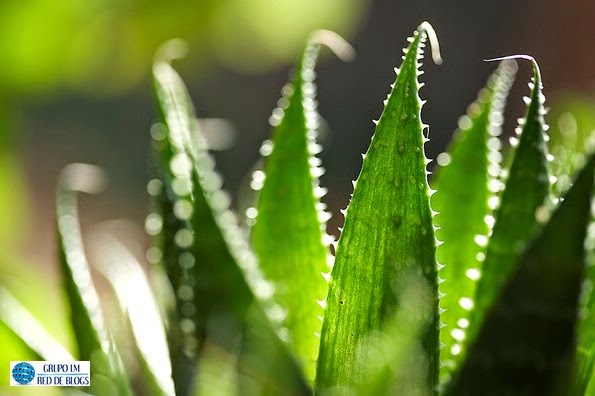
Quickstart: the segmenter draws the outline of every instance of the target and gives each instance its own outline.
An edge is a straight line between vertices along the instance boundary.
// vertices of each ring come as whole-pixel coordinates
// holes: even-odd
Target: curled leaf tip
[[[500,61],[505,60],[522,59],[529,60],[533,62],[535,62],[535,60],[532,56],[524,54],[517,54],[515,55],[511,55],[500,57],[485,59],[484,60],[485,62]]]
[[[186,41],[179,38],[175,38],[165,42],[159,47],[155,53],[154,60],[155,62],[160,61],[164,62],[169,63],[174,60],[179,59],[186,57],[188,50],[188,46]]]
[[[341,36],[333,31],[322,29],[317,29],[311,35],[309,41],[311,43],[322,44],[326,46],[340,59],[345,62],[354,61],[356,53],[354,48]]]
[[[539,67],[535,58],[529,55],[523,54],[514,54],[516,55],[512,55],[506,56],[486,59],[483,60],[487,62],[498,61],[512,60],[521,59],[528,60],[532,63],[534,70],[536,76],[540,79],[541,75]]]
[[[93,165],[81,163],[73,163],[66,166],[62,171],[60,175],[60,183],[66,190],[82,192],[90,194],[96,194],[104,190],[107,183],[107,177],[104,171],[100,167]]]
[[[430,23],[425,21],[419,25],[418,30],[420,32],[426,32],[427,36],[430,43],[432,59],[437,66],[443,63],[443,60],[440,53],[440,48],[438,39],[436,33],[434,29]]]

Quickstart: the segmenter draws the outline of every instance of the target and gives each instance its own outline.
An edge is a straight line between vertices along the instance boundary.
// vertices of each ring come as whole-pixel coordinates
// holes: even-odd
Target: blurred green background
[[[70,162],[89,162],[105,168],[111,183],[104,195],[82,199],[81,214],[85,225],[113,218],[129,218],[141,226],[149,204],[144,189],[148,179],[149,129],[155,118],[150,71],[154,51],[166,40],[182,37],[189,45],[188,57],[175,64],[189,86],[199,116],[227,119],[227,129],[233,132],[234,145],[215,155],[227,189],[236,197],[242,183],[257,159],[260,143],[270,135],[268,119],[290,70],[309,33],[316,28],[332,29],[344,36],[356,47],[357,59],[346,65],[325,55],[318,74],[320,112],[325,117],[322,158],[328,171],[321,183],[330,190],[326,200],[333,214],[345,207],[364,152],[373,133],[372,119],[378,118],[407,38],[423,19],[432,22],[441,42],[444,64],[438,68],[426,59],[421,96],[429,101],[424,109],[424,121],[430,125],[431,142],[426,148],[431,159],[445,148],[456,123],[496,65],[482,59],[518,53],[529,53],[539,60],[549,104],[557,117],[575,106],[584,115],[574,121],[582,128],[594,128],[595,56],[593,49],[595,2],[588,0],[461,1],[367,0],[1,0],[0,5],[0,270],[0,282],[21,291],[51,288],[55,281],[35,283],[25,276],[40,265],[52,276],[56,261],[53,218],[54,190],[59,170]],[[511,98],[505,130],[510,134],[523,111],[522,96],[527,94],[530,68],[523,65]],[[329,231],[336,234],[337,220],[332,220]],[[146,238],[138,237],[139,245],[146,244]],[[553,128],[558,128],[557,120],[549,120]]]

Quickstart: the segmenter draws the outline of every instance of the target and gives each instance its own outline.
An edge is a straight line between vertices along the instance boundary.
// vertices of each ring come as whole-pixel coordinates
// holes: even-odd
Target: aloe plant
[[[65,169],[57,194],[57,209],[60,261],[76,350],[69,353],[18,301],[8,288],[0,288],[0,336],[21,343],[34,358],[90,360],[93,373],[91,391],[97,394],[269,394],[569,394],[595,394],[594,369],[594,234],[593,195],[595,156],[589,132],[571,137],[555,135],[549,146],[541,76],[536,60],[527,56],[499,57],[501,63],[460,122],[454,140],[432,169],[423,149],[429,138],[428,126],[422,122],[422,101],[419,96],[423,49],[429,39],[434,62],[441,63],[436,33],[426,21],[413,32],[364,159],[337,243],[326,232],[327,212],[319,179],[323,171],[318,157],[315,66],[322,43],[344,58],[352,56],[350,46],[333,33],[318,30],[309,40],[271,118],[272,138],[263,144],[264,167],[253,174],[255,201],[245,214],[250,228],[244,229],[233,212],[197,122],[191,98],[172,65],[178,42],[168,42],[156,56],[153,73],[160,120],[151,128],[154,177],[147,186],[154,203],[144,225],[155,242],[146,255],[154,266],[147,277],[138,260],[120,239],[104,228],[96,238],[96,267],[112,284],[118,304],[110,309],[96,291],[81,236],[76,207],[77,192],[95,192],[100,177],[97,168],[80,164]],[[501,129],[505,102],[517,69],[516,59],[529,60],[534,68],[525,117],[520,120],[508,154],[504,152]],[[140,362],[135,370],[126,368],[129,361]]]
[[[377,126],[371,145],[365,156],[361,172],[355,184],[353,196],[345,215],[345,225],[338,243],[335,264],[332,272],[321,342],[321,354],[318,367],[318,386],[321,390],[339,386],[352,385],[357,379],[358,365],[354,365],[358,349],[365,346],[365,337],[372,331],[383,331],[398,312],[404,298],[401,294],[406,282],[420,283],[413,291],[430,295],[419,300],[419,313],[426,328],[420,330],[421,357],[416,359],[420,370],[427,370],[425,383],[436,383],[439,364],[437,270],[435,255],[435,245],[426,169],[427,161],[423,148],[425,139],[421,117],[421,102],[418,96],[419,84],[417,78],[419,73],[421,49],[428,33],[433,34],[431,27],[424,22],[416,31],[405,53],[402,64]],[[416,349],[412,352],[418,356],[420,351]]]

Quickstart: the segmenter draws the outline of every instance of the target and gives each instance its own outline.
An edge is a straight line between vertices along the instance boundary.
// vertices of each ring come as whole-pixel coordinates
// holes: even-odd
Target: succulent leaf
[[[197,125],[191,100],[182,80],[165,58],[156,60],[153,69],[155,88],[163,122],[153,134],[157,165],[160,178],[155,184],[158,188],[154,190],[161,213],[149,215],[155,217],[159,226],[155,233],[161,239],[159,248],[177,299],[177,307],[170,334],[170,351],[172,355],[174,378],[177,393],[184,395],[190,393],[200,352],[204,346],[209,319],[213,314],[221,311],[230,313],[237,324],[227,329],[236,329],[241,337],[241,328],[249,321],[248,310],[256,298],[278,336],[281,327],[277,316],[278,306],[271,299],[275,287],[264,279],[232,212],[228,208],[230,201],[227,195],[221,191],[221,179],[214,171],[214,162],[209,153]],[[284,354],[278,365],[293,367],[293,362]],[[166,45],[163,53],[169,52]]]
[[[547,134],[547,127],[544,120],[545,111],[544,106],[545,98],[542,92],[542,83],[541,76],[537,63],[533,58],[524,56],[513,57],[531,60],[533,67],[533,78],[529,86],[531,90],[525,117],[519,120],[520,124],[516,130],[518,142],[501,197],[499,205],[495,213],[495,221],[492,233],[489,239],[481,239],[481,244],[487,243],[485,258],[478,283],[475,298],[462,301],[461,306],[471,312],[470,326],[464,337],[470,342],[474,339],[476,330],[481,324],[486,312],[494,302],[505,283],[517,267],[520,258],[540,227],[540,221],[546,212],[550,197],[550,181],[548,169]]]
[[[143,268],[132,253],[114,236],[105,228],[94,237],[94,245],[97,250],[95,263],[95,267],[112,286],[119,304],[126,316],[131,329],[134,349],[137,354],[145,384],[154,394],[170,395],[175,393],[165,327],[155,297]]]
[[[322,321],[324,310],[322,306],[328,289],[328,281],[322,276],[330,271],[329,246],[330,237],[326,234],[326,220],[330,217],[320,200],[326,191],[319,186],[318,177],[324,172],[316,155],[321,149],[316,142],[318,117],[315,98],[314,69],[321,43],[327,43],[332,49],[339,45],[343,48],[348,48],[340,37],[329,31],[316,31],[308,42],[294,73],[293,81],[283,88],[284,97],[279,101],[280,107],[274,111],[271,120],[274,127],[271,149],[266,158],[264,172],[256,171],[251,185],[259,189],[258,206],[247,210],[257,212],[251,232],[251,243],[265,277],[276,288],[272,298],[280,308],[279,313],[286,340],[297,357],[309,381],[314,381]]]
[[[317,390],[323,391],[340,387],[357,388],[362,380],[356,362],[363,346],[374,332],[392,332],[389,328],[402,302],[402,292],[407,284],[419,286],[410,291],[422,303],[412,315],[424,324],[419,337],[406,343],[403,358],[412,362],[422,373],[423,383],[427,391],[431,391],[438,381],[438,313],[437,268],[435,258],[435,241],[429,197],[426,166],[428,162],[424,154],[424,126],[420,120],[422,103],[418,96],[420,86],[418,79],[422,48],[428,36],[434,41],[435,35],[430,24],[424,21],[415,32],[407,49],[395,83],[387,100],[355,186],[353,196],[346,213],[345,224],[337,247],[335,264],[332,271],[326,311],[323,325],[317,375]]]
[[[103,395],[111,389],[120,394],[129,395],[131,391],[120,356],[106,325],[98,294],[93,282],[82,239],[77,207],[77,192],[95,193],[101,188],[102,172],[95,166],[84,164],[71,164],[62,171],[56,195],[56,205],[60,266],[63,278],[63,286],[66,291],[71,313],[71,322],[78,348],[78,360],[90,360],[94,370],[91,379],[91,391]]]
[[[498,178],[500,167],[500,135],[505,101],[515,76],[516,68],[514,61],[504,61],[490,78],[486,87],[480,91],[478,98],[468,109],[468,113],[459,120],[459,127],[447,152],[438,156],[438,166],[432,184],[436,191],[432,198],[432,207],[439,213],[435,216],[436,238],[444,243],[437,246],[437,261],[444,265],[439,277],[445,280],[438,287],[443,296],[439,304],[444,311],[441,315],[441,342],[445,345],[441,350],[441,360],[445,365],[441,370],[441,382],[446,381],[464,356],[464,346],[460,337],[468,326],[470,313],[459,304],[460,299],[473,299],[486,247],[476,242],[487,238],[493,224],[493,210],[489,204],[501,189],[501,182]]]
[[[518,268],[504,286],[493,307],[488,311],[476,341],[470,347],[462,369],[448,393],[455,395],[467,392],[471,394],[484,393],[487,388],[493,394],[569,394],[574,355],[578,350],[579,376],[576,386],[583,389],[571,394],[582,394],[591,374],[593,356],[584,353],[593,339],[593,328],[584,326],[593,322],[586,314],[578,327],[578,348],[573,337],[578,317],[579,295],[586,259],[584,245],[594,185],[595,156],[591,155],[578,177],[519,261]]]

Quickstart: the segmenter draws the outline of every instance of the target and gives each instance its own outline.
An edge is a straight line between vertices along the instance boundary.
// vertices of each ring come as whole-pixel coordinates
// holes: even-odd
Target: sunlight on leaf
[[[135,343],[134,344],[146,369],[144,382],[153,387],[153,392],[161,394],[174,394],[174,387],[171,375],[170,359],[165,330],[156,301],[143,269],[132,253],[117,239],[104,229],[95,236],[94,241],[97,252],[96,267],[112,285],[122,310],[126,313],[131,327]]]
[[[594,99],[570,96],[557,99],[553,105],[549,116],[552,126],[550,133],[551,139],[548,145],[554,158],[550,164],[552,176],[555,177],[554,192],[557,196],[562,195],[570,186],[573,175],[584,165],[586,155],[595,149],[595,103]]]
[[[159,211],[148,216],[146,225],[149,233],[157,237],[159,253],[177,298],[176,312],[169,335],[176,391],[183,396],[190,393],[200,353],[206,342],[208,319],[218,311],[231,312],[239,325],[246,325],[248,308],[256,298],[278,336],[281,332],[279,308],[271,299],[275,287],[264,279],[233,214],[229,209],[230,199],[221,189],[222,179],[214,172],[214,161],[208,152],[198,129],[191,100],[182,80],[167,61],[178,56],[179,42],[175,41],[166,45],[158,55],[153,70],[156,94],[163,122],[152,129],[158,178],[151,181],[153,188],[148,188],[156,198]],[[293,367],[291,360],[285,355],[277,362],[280,367]]]
[[[424,279],[405,271],[401,276],[401,282],[398,286],[400,304],[393,317],[388,320],[381,331],[373,331],[366,335],[358,347],[357,365],[358,379],[357,390],[359,394],[375,394],[379,395],[398,394],[432,394],[432,384],[428,383],[425,373],[428,363],[422,342],[424,329],[430,324],[431,317],[422,313],[432,306],[432,289]]]
[[[358,347],[371,332],[383,331],[398,311],[401,301],[401,290],[404,273],[410,270],[417,281],[427,283],[430,292],[429,305],[420,308],[418,313],[426,324],[420,332],[420,342],[423,346],[424,371],[422,375],[429,390],[437,384],[439,363],[437,269],[435,258],[435,238],[429,201],[430,191],[428,187],[424,144],[427,139],[423,134],[424,126],[421,121],[421,109],[423,102],[417,97],[420,86],[418,79],[422,48],[427,37],[435,38],[432,27],[424,21],[414,33],[409,46],[404,52],[403,62],[384,108],[355,186],[353,196],[345,215],[345,223],[337,248],[335,265],[332,272],[322,332],[317,378],[317,390],[323,392],[329,388],[356,388],[359,375],[355,364]],[[404,361],[414,357],[408,355],[403,357]]]
[[[101,190],[104,183],[103,172],[95,166],[84,164],[71,164],[62,171],[56,196],[56,205],[60,261],[63,278],[63,283],[70,305],[72,326],[78,346],[78,360],[91,360],[94,373],[91,378],[91,390],[101,395],[108,393],[113,389],[123,395],[131,394],[130,386],[118,352],[107,329],[100,303],[100,299],[93,282],[83,245],[77,209],[77,192],[95,193]]]
[[[584,246],[586,258],[585,279],[582,286],[580,299],[579,312],[579,317],[576,331],[577,343],[576,347],[575,387],[576,392],[585,391],[586,395],[595,395],[595,294],[594,290],[595,280],[595,188],[592,194],[590,218]],[[584,166],[586,168],[593,165],[595,154],[590,154],[591,160]]]
[[[485,245],[476,243],[481,238],[487,238],[493,225],[493,209],[489,205],[490,199],[494,199],[503,185],[497,176],[500,170],[500,135],[505,101],[515,76],[516,64],[512,61],[504,61],[490,78],[486,87],[480,91],[478,99],[469,106],[468,113],[459,120],[459,127],[447,152],[438,156],[438,167],[432,183],[437,192],[432,197],[432,206],[438,213],[435,218],[437,240],[445,242],[437,247],[437,261],[445,266],[439,276],[445,280],[438,287],[443,296],[440,307],[445,310],[441,316],[441,341],[444,345],[441,351],[441,360],[445,365],[441,371],[441,382],[446,383],[464,355],[464,335],[469,324],[469,311],[463,308],[459,302],[463,299],[474,299],[477,282],[481,274],[482,259],[485,255]]]
[[[320,341],[319,336],[322,325],[323,305],[328,288],[328,282],[324,277],[330,270],[331,261],[329,243],[334,240],[326,234],[326,220],[330,217],[320,199],[327,191],[320,187],[318,178],[324,172],[316,155],[321,149],[316,140],[318,123],[317,104],[315,98],[314,69],[321,43],[327,44],[340,55],[344,53],[348,54],[353,50],[340,38],[329,31],[317,31],[311,37],[294,72],[293,82],[283,88],[283,98],[279,101],[280,107],[274,111],[270,121],[274,127],[271,149],[265,160],[264,172],[256,171],[251,185],[258,190],[259,196],[257,207],[246,210],[255,212],[254,224],[251,231],[251,242],[260,266],[267,280],[274,284],[275,292],[271,297],[280,307],[279,313],[286,340],[298,358],[309,381],[314,382],[316,362]]]
[[[542,92],[541,74],[534,58],[523,56],[510,57],[529,59],[533,67],[533,78],[530,84],[531,96],[526,99],[527,107],[525,118],[519,120],[519,126],[512,141],[517,146],[514,153],[513,162],[507,172],[508,176],[495,213],[495,222],[491,236],[482,243],[487,243],[485,258],[477,288],[475,301],[471,300],[469,304],[461,304],[463,308],[472,311],[469,329],[466,336],[469,342],[472,342],[486,312],[495,300],[505,282],[517,267],[518,260],[539,227],[539,214],[543,212],[550,196],[550,182],[548,170],[548,156],[546,144],[546,135],[547,127],[544,120],[545,111],[544,106],[545,98]]]
[[[43,360],[57,360],[70,361],[75,360],[72,356],[38,321],[7,289],[0,287],[0,321],[4,324],[27,345],[31,353]]]
[[[200,360],[200,366],[201,368],[196,387],[195,396],[231,396],[239,394],[238,387],[237,356],[226,351],[207,344]]]
[[[462,393],[479,394],[488,389],[495,394],[582,394],[568,392],[571,379],[572,361],[576,346],[573,335],[577,318],[577,306],[581,281],[585,266],[585,255],[584,244],[589,216],[594,182],[595,155],[591,155],[589,161],[582,170],[576,181],[553,212],[550,219],[529,246],[519,261],[518,268],[507,282],[492,308],[487,312],[485,321],[474,344],[470,348],[459,377],[450,390],[450,394],[457,395]],[[579,352],[592,341],[593,329],[579,326]],[[583,387],[588,377],[582,377]],[[592,355],[587,362],[592,364]]]

